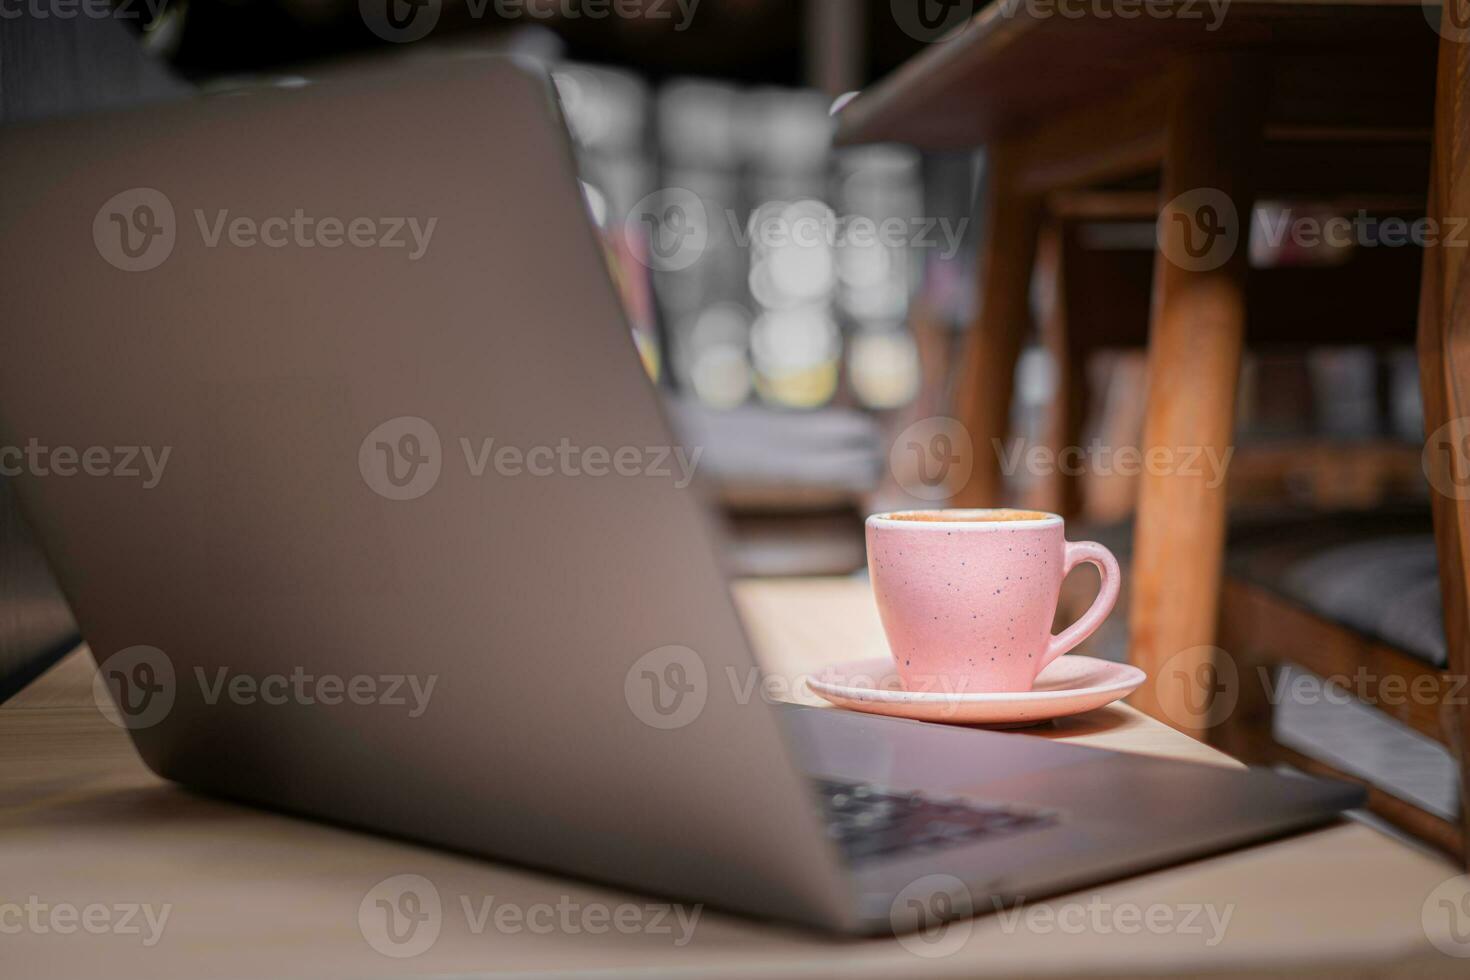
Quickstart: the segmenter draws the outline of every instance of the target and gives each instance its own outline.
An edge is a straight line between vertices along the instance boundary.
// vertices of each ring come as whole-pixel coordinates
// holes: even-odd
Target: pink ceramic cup
[[[905,690],[961,693],[1030,691],[1040,670],[1093,633],[1112,611],[1120,590],[1120,570],[1113,553],[1096,542],[1066,542],[1062,517],[1033,510],[928,510],[871,515],[866,522],[868,565],[878,609]],[[1081,562],[1095,563],[1101,573],[1100,593],[1084,615],[1058,635],[1050,632],[1063,578]]]

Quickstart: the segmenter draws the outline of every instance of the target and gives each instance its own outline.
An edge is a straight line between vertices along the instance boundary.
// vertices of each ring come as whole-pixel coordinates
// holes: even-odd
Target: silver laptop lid
[[[653,389],[642,373],[580,195],[552,89],[544,75],[503,60],[488,59],[8,131],[0,164],[0,445],[20,449],[17,488],[111,687],[144,760],[163,776],[213,791],[460,848],[764,914],[835,925],[845,918],[845,886],[767,704],[749,694],[753,668],[695,491],[685,485]]]

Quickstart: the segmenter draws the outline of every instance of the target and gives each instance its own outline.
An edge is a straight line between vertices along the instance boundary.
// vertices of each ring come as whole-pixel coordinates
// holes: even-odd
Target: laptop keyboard
[[[896,792],[866,784],[824,779],[812,779],[825,813],[827,832],[851,864],[913,851],[936,850],[1056,824],[1055,813],[953,798],[940,799],[913,792]]]

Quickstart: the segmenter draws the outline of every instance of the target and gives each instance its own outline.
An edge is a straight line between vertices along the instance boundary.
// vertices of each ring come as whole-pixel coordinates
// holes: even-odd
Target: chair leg
[[[990,507],[1002,505],[1005,492],[1001,460],[993,440],[1004,440],[1008,432],[1016,363],[1030,322],[1030,283],[1041,218],[1041,200],[1018,189],[1010,151],[1004,144],[991,147],[984,203],[984,236],[977,273],[979,308],[968,337],[956,399],[956,415],[971,437],[972,467],[969,481],[956,492],[951,505],[961,507]]]
[[[1418,342],[1430,480],[1434,488],[1432,502],[1448,654],[1447,672],[1454,678],[1470,675],[1470,500],[1463,488],[1470,484],[1470,454],[1466,451],[1470,411],[1470,276],[1463,248],[1425,247],[1423,259]],[[1447,38],[1440,41],[1433,154],[1427,212],[1443,228],[1470,215],[1470,70],[1468,47]],[[1445,705],[1446,740],[1459,763],[1461,858],[1470,863],[1470,718],[1470,709],[1461,701]]]
[[[1115,451],[1139,449],[1146,407],[1147,356],[1145,350],[1129,350],[1108,351],[1105,364],[1101,404],[1096,420],[1099,444]],[[1083,478],[1084,485],[1081,491],[1084,519],[1103,524],[1117,523],[1135,515],[1138,492],[1138,476],[1135,471],[1119,472],[1115,467],[1103,471],[1090,471]]]
[[[1237,696],[1233,704],[1226,701],[1214,701],[1209,717],[1203,720],[1208,742],[1235,758],[1255,764],[1273,763],[1273,727],[1275,706],[1271,700],[1280,675],[1280,668],[1257,633],[1260,621],[1245,603],[1238,583],[1227,580],[1222,587],[1218,638],[1221,648],[1229,653],[1234,670],[1228,681],[1237,687]]]
[[[1081,479],[1077,469],[1088,395],[1085,356],[1071,330],[1068,291],[1069,228],[1059,220],[1046,223],[1039,240],[1035,277],[1039,295],[1038,323],[1041,344],[1052,360],[1056,387],[1045,410],[1044,439],[1054,464],[1048,473],[1038,479],[1027,506],[1060,514],[1069,520],[1077,517],[1081,509]]]
[[[1156,256],[1149,347],[1147,410],[1143,443],[1144,461],[1136,523],[1130,625],[1132,658],[1151,678],[1132,698],[1133,705],[1199,738],[1190,722],[1211,694],[1201,686],[1213,658],[1225,523],[1225,485],[1212,466],[1200,466],[1200,458],[1227,461],[1232,438],[1245,318],[1245,279],[1255,163],[1261,140],[1262,95],[1258,72],[1235,60],[1203,60],[1179,79],[1170,114],[1165,152],[1160,247]]]

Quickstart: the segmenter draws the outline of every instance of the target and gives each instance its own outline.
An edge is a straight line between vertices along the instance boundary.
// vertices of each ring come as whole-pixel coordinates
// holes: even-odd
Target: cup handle
[[[1040,666],[1043,668],[1075,647],[1094,632],[1112,611],[1119,596],[1121,581],[1120,568],[1114,555],[1104,546],[1095,542],[1065,542],[1063,573],[1063,579],[1079,564],[1088,562],[1098,567],[1101,579],[1099,592],[1089,609],[1075,622],[1061,632],[1051,637]]]

